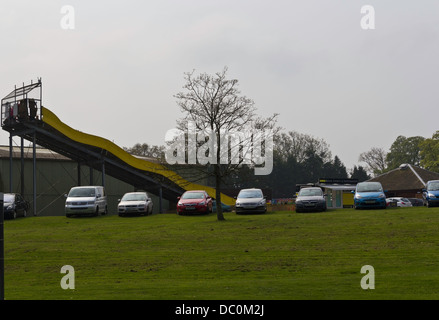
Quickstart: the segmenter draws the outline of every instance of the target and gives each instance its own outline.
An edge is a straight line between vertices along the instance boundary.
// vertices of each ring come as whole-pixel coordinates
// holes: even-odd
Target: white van
[[[74,215],[81,215],[90,214],[92,215],[107,214],[107,198],[105,192],[104,187],[100,186],[79,186],[77,187],[73,187],[66,196],[65,211],[66,217],[70,217]]]

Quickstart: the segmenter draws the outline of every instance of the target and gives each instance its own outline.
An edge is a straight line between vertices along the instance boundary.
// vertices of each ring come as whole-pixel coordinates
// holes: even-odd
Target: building
[[[409,164],[403,164],[396,169],[387,172],[367,181],[377,181],[381,183],[385,191],[387,197],[397,197],[418,198],[422,198],[422,189],[425,188],[426,183],[430,180],[439,180],[439,173],[434,172]]]
[[[104,180],[107,197],[109,214],[116,214],[118,200],[127,192],[137,191],[133,186],[125,182],[119,180],[109,175],[102,176],[102,172],[91,168],[85,165],[77,165],[79,163],[46,148],[36,147],[36,212],[31,212],[28,214],[42,216],[59,216],[64,215],[65,194],[69,192],[70,188],[77,185],[103,185]],[[10,152],[9,146],[0,146],[0,192],[6,193],[10,192],[21,193],[30,203],[31,211],[33,207],[33,147],[23,147],[23,160],[21,156],[21,147],[17,146],[12,149],[12,169],[11,171]],[[159,212],[159,196],[151,194],[153,200],[155,213]],[[162,206],[164,212],[172,206],[167,199],[162,199]]]
[[[320,178],[318,183],[299,184],[296,185],[296,195],[300,189],[304,187],[315,187],[313,186],[321,187],[326,197],[327,208],[330,209],[348,208],[352,208],[354,204],[354,194],[351,192],[355,190],[358,181],[357,179],[331,178]]]
[[[354,194],[351,192],[355,190],[358,180],[356,179],[343,179],[325,178],[321,178],[316,185],[322,188],[326,196],[327,208],[337,209],[340,208],[352,208],[354,205]]]

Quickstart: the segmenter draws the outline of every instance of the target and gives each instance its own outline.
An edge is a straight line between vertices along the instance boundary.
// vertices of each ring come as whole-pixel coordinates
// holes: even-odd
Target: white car
[[[107,206],[107,198],[104,186],[78,186],[71,188],[68,194],[65,194],[66,200],[65,205],[65,209],[66,217],[70,217],[74,215],[93,215],[106,214],[108,213]]]
[[[131,192],[129,193],[125,193],[123,197],[119,199],[118,210],[118,216],[124,216],[129,214],[144,215],[149,215],[153,213],[153,204],[152,200],[149,195],[145,192]]]
[[[391,197],[386,199],[387,205],[390,206],[390,202],[395,202],[397,207],[411,207],[413,206],[410,200],[406,198],[402,197]]]

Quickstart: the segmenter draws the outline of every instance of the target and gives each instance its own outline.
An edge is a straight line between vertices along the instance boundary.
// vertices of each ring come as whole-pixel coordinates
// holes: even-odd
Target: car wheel
[[[23,217],[26,217],[27,216],[27,212],[26,208],[23,212]]]
[[[15,209],[12,214],[12,219],[16,219],[17,217],[17,213]]]

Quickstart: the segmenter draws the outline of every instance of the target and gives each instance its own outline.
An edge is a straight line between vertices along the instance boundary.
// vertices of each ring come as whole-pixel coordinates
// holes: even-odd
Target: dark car
[[[320,187],[305,187],[300,190],[295,200],[296,212],[313,211],[325,211],[327,208],[325,195]]]
[[[13,193],[5,193],[4,196],[4,216],[5,218],[14,219],[20,216],[25,217],[27,216],[27,213],[30,207],[28,201],[27,201],[23,198],[21,194]]]
[[[191,191],[186,191],[182,196],[177,198],[178,199],[177,208],[177,214],[182,215],[180,214],[195,213],[208,213],[212,212],[212,198],[208,195],[206,191],[202,190],[195,190]]]
[[[417,198],[408,198],[408,199],[412,204],[412,206],[424,206],[424,202],[423,199]]]

